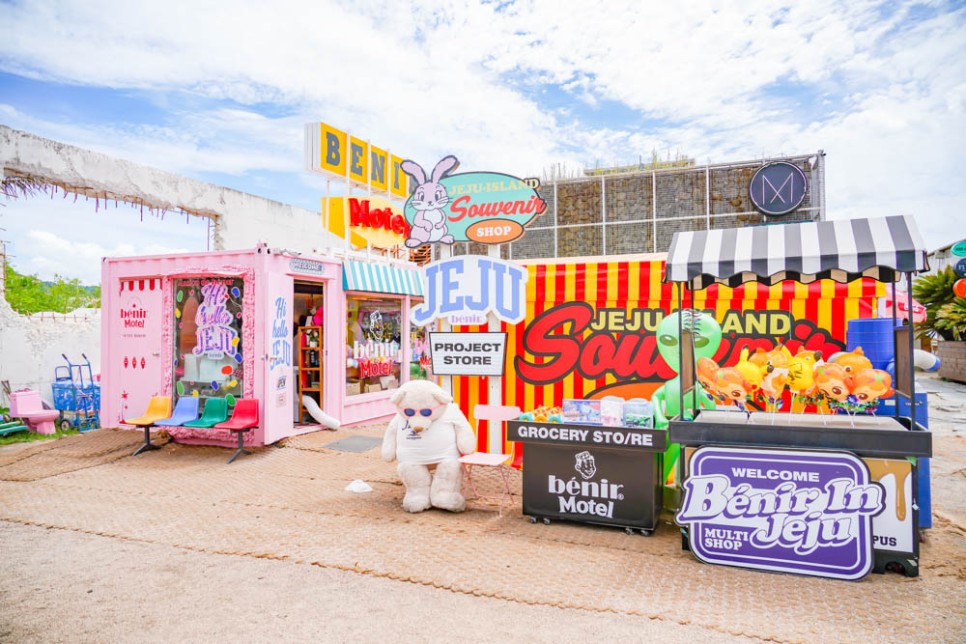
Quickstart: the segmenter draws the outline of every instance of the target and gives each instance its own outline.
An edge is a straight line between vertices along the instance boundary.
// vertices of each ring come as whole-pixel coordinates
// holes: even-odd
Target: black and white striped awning
[[[771,285],[787,279],[807,283],[820,279],[831,279],[843,283],[865,276],[883,282],[895,282],[900,274],[928,270],[925,247],[912,216],[891,216],[880,218],[800,223],[719,230],[679,232],[674,235],[666,264],[665,282],[688,282],[691,289],[701,289],[715,283],[733,286],[755,281]]]

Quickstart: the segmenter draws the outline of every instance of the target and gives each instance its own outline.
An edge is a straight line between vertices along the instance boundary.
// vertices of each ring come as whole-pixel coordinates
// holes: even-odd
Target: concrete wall
[[[94,375],[100,372],[100,309],[83,309],[67,314],[43,313],[25,317],[12,310],[5,297],[0,297],[0,380],[8,380],[12,391],[24,388],[37,389],[48,403],[53,404],[51,385],[54,379],[56,366],[68,366],[61,354],[66,354],[74,364],[82,362],[82,352],[90,358]],[[5,395],[0,394],[0,406],[9,407],[9,402]]]
[[[94,198],[124,201],[157,210],[178,211],[212,220],[214,225],[213,250],[236,250],[252,248],[261,241],[273,248],[284,248],[304,253],[331,247],[342,248],[341,240],[322,230],[321,214],[227,188],[194,180],[37,136],[0,125],[0,164],[5,178],[20,178],[30,183],[55,185],[67,191]],[[94,373],[100,372],[100,311],[87,310],[65,315],[48,313],[27,317],[14,312],[0,291],[0,380],[9,380],[12,390],[28,387],[38,389],[45,400],[52,402],[51,384],[56,366],[66,365],[62,352],[75,362],[81,361],[81,352],[92,360]],[[1,396],[0,404],[7,407],[9,402]]]
[[[40,137],[0,125],[0,163],[5,177],[17,176],[58,186],[68,191],[96,198],[124,201],[157,210],[181,211],[190,215],[209,218],[214,222],[213,250],[234,250],[252,248],[261,240],[271,247],[285,248],[305,253],[343,244],[340,239],[322,230],[321,214],[216,185],[209,184]]]

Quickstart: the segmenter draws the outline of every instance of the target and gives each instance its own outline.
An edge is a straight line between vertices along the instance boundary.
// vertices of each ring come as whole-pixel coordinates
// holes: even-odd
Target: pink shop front
[[[172,396],[172,408],[181,396],[201,397],[201,409],[210,398],[253,398],[259,400],[260,425],[245,441],[256,447],[325,427],[326,421],[347,425],[386,418],[395,411],[389,399],[393,390],[414,375],[425,375],[425,330],[410,326],[409,311],[421,298],[421,283],[415,265],[368,259],[300,256],[261,245],[250,250],[104,259],[102,271],[102,426],[119,427],[124,419],[143,414],[152,395]],[[237,440],[228,430],[167,428],[175,442],[232,446]]]

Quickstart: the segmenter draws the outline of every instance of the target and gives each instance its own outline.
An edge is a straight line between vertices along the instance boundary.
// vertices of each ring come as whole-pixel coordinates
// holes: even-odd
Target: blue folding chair
[[[155,426],[161,426],[168,427],[181,426],[185,423],[198,419],[199,413],[199,398],[192,396],[182,396],[178,401],[172,414],[169,418],[159,420],[155,422]]]

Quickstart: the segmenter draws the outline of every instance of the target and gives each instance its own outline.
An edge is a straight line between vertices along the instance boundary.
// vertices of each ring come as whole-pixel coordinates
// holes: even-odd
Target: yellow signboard
[[[408,176],[400,167],[403,159],[350,134],[324,123],[319,122],[305,125],[305,158],[307,170],[333,176],[348,183],[387,192],[394,197],[405,199],[409,196]]]
[[[363,248],[369,244],[374,248],[389,248],[402,244],[409,235],[409,227],[401,209],[384,198],[372,196],[342,196],[322,199],[322,210],[325,228],[330,232],[343,239],[347,239],[354,247]]]
[[[344,132],[320,122],[320,133],[321,137],[319,162],[321,169],[343,177],[346,176],[346,146],[347,136]]]
[[[370,146],[370,161],[371,165],[370,172],[371,185],[374,190],[385,191],[389,191],[389,177],[388,172],[390,169],[388,166],[389,155],[387,151],[374,146]]]

